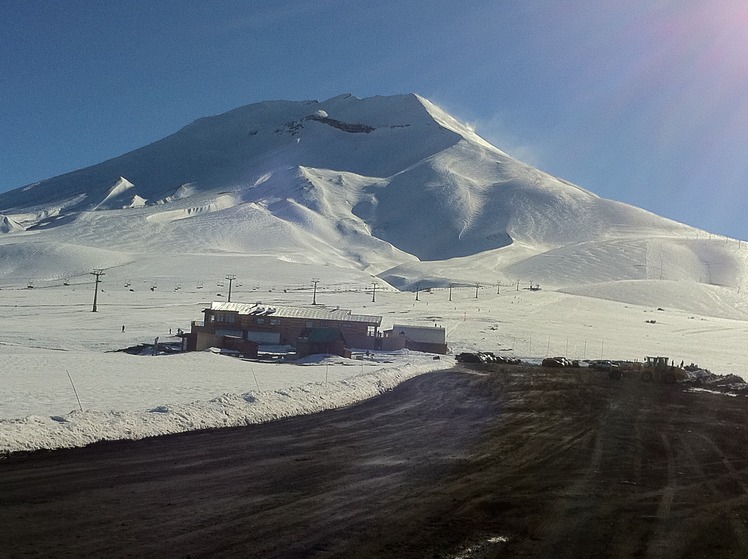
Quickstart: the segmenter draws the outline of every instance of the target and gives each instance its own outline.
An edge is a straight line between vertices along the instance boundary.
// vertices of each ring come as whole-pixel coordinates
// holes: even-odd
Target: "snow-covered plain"
[[[748,379],[748,245],[717,236],[593,194],[514,160],[423,98],[411,95],[364,99],[342,96],[323,102],[276,102],[254,105],[198,121],[166,139],[104,163],[0,195],[0,306],[4,320],[0,336],[0,452],[83,445],[102,439],[136,438],[193,429],[240,425],[345,405],[377,394],[414,375],[450,366],[454,358],[407,352],[351,360],[330,357],[300,364],[257,363],[215,354],[129,355],[116,350],[140,344],[175,341],[170,335],[202,318],[202,308],[227,297],[226,274],[236,275],[231,301],[273,304],[311,304],[313,278],[319,279],[318,303],[352,309],[353,313],[382,315],[384,329],[397,323],[445,326],[452,354],[477,349],[530,360],[559,355],[577,359],[639,359],[658,354]],[[92,312],[94,268],[104,269],[96,314]]]

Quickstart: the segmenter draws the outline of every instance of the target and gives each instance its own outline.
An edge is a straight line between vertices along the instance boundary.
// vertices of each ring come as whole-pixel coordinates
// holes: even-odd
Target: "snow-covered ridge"
[[[138,197],[151,202],[174,197],[181,185],[190,184],[193,189],[204,192],[231,189],[244,182],[246,176],[259,167],[260,174],[279,167],[304,166],[333,169],[375,176],[388,176],[456,142],[459,136],[439,133],[436,124],[415,96],[376,97],[361,100],[347,94],[320,103],[315,101],[296,102],[284,101],[261,103],[239,108],[217,116],[200,119],[162,140],[100,164],[40,182],[0,195],[0,210],[7,214],[61,204],[61,200],[86,195],[70,211],[90,210],[100,206],[110,208],[106,201],[134,184]],[[125,176],[129,187],[119,181]]]
[[[422,104],[437,123],[445,128],[453,131],[472,142],[497,153],[505,157],[511,157],[485,140],[478,135],[473,128],[459,121],[436,105],[427,99],[419,95],[416,95],[417,100]]]
[[[7,233],[19,231],[23,231],[23,227],[11,217],[0,215],[0,233]]]

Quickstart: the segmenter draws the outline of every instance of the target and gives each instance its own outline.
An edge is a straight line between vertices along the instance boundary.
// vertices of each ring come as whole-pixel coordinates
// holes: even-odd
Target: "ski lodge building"
[[[250,357],[256,357],[260,345],[289,346],[297,350],[297,355],[301,356],[316,353],[350,354],[350,348],[365,349],[380,349],[382,337],[378,330],[383,317],[371,315],[357,315],[346,309],[325,307],[320,305],[308,307],[274,306],[258,303],[254,304],[219,302],[213,302],[209,308],[204,309],[204,321],[192,321],[190,333],[184,336],[184,350],[189,351],[201,351],[211,347],[232,349]]]
[[[422,352],[441,354],[446,354],[448,349],[446,342],[446,337],[445,328],[436,326],[430,327],[423,326],[401,325],[395,324],[392,329],[383,332],[384,337],[382,345],[382,349],[393,350],[405,348]]]

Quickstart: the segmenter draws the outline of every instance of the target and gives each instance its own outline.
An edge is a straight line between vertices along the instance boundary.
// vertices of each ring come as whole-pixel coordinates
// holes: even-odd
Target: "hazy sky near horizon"
[[[417,92],[474,127],[480,135],[517,158],[596,193],[716,233],[748,240],[748,3],[743,0],[633,0],[613,3],[596,0],[464,0],[382,0],[375,2],[356,0],[168,0],[88,1],[0,0],[0,192],[104,161],[167,136],[196,119],[262,100],[322,100],[347,92],[359,97]]]

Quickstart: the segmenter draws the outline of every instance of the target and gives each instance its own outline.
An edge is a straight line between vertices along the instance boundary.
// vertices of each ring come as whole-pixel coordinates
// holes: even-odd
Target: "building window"
[[[258,317],[255,322],[257,323],[255,324],[263,324],[265,323],[265,319],[264,318]]]
[[[276,318],[271,318],[270,320],[270,324],[276,326],[276,325],[280,325],[280,319]]]

